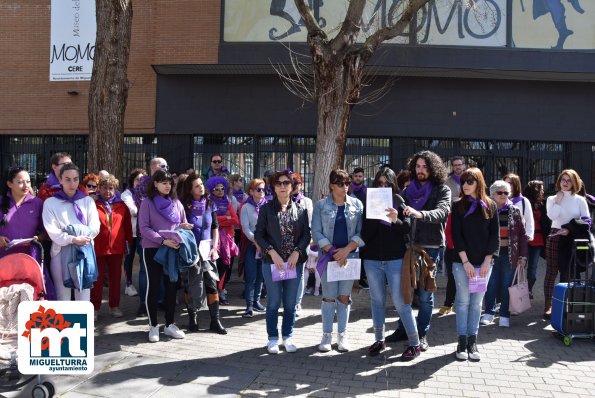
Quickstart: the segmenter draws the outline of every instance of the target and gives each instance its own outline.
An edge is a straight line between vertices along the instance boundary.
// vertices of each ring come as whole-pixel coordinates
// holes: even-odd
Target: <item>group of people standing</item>
[[[303,265],[308,262],[322,285],[321,317],[322,325],[321,352],[332,351],[334,321],[337,317],[337,351],[349,351],[348,326],[354,280],[329,280],[329,263],[360,265],[370,292],[374,342],[367,351],[372,357],[384,351],[387,342],[407,340],[407,347],[400,358],[410,361],[429,349],[428,337],[434,305],[436,267],[445,261],[448,277],[446,300],[439,313],[456,312],[457,359],[479,361],[477,338],[480,324],[492,324],[499,303],[499,326],[510,327],[508,288],[517,267],[527,267],[530,290],[535,283],[538,260],[544,248],[547,266],[544,288],[545,302],[544,317],[550,317],[553,288],[558,272],[562,281],[569,280],[568,247],[573,230],[568,224],[577,219],[591,226],[591,217],[580,176],[573,170],[562,170],[556,181],[556,194],[545,199],[543,181],[530,181],[523,191],[519,177],[510,173],[488,187],[480,169],[466,167],[463,157],[452,158],[450,176],[442,159],[431,151],[416,152],[398,175],[389,167],[382,167],[373,178],[372,187],[390,189],[392,201],[383,220],[365,217],[366,193],[362,168],[351,174],[339,168],[330,172],[326,197],[314,203],[302,194],[302,176],[287,169],[248,181],[246,193],[240,175],[230,175],[220,154],[211,156],[211,166],[201,174],[191,170],[176,177],[169,173],[167,162],[161,158],[151,159],[149,174],[143,168],[131,171],[125,192],[119,194],[120,181],[105,171],[81,180],[80,172],[67,153],[56,153],[51,160],[52,172],[34,197],[28,172],[18,166],[9,170],[0,205],[0,257],[16,251],[31,251],[27,245],[8,246],[12,240],[33,237],[45,243],[51,277],[46,275],[47,298],[91,300],[98,315],[102,299],[104,273],[109,277],[109,313],[116,318],[124,315],[119,307],[122,262],[126,278],[125,294],[140,296],[138,315],[148,314],[150,343],[161,339],[157,311],[160,305],[165,311],[164,334],[178,340],[186,336],[174,323],[177,294],[182,289],[182,299],[188,310],[188,332],[198,331],[197,313],[206,301],[211,318],[210,329],[219,334],[228,333],[220,321],[219,307],[228,303],[225,288],[236,256],[243,272],[246,307],[243,316],[248,318],[265,311],[268,338],[267,349],[270,354],[279,353],[281,344],[287,352],[296,352],[293,331],[307,279]],[[387,284],[400,318],[395,331],[386,337],[385,320]],[[80,280],[73,281],[65,266],[76,257],[84,271]],[[132,280],[132,263],[137,252],[141,262],[137,292]],[[471,288],[479,277],[488,281],[483,289]],[[284,306],[280,336],[278,328],[278,310]],[[414,295],[420,308],[415,318],[412,305]],[[267,295],[266,307],[260,302],[265,290]]]

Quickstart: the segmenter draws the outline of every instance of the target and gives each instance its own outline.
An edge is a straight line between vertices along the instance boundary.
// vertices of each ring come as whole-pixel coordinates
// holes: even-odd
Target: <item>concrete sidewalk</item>
[[[267,340],[264,315],[257,314],[251,319],[243,319],[244,301],[239,297],[244,285],[236,279],[228,285],[230,306],[222,308],[223,323],[229,330],[229,335],[221,336],[208,331],[209,318],[207,310],[201,310],[199,318],[200,332],[187,335],[185,340],[172,340],[162,334],[160,343],[149,343],[147,339],[147,318],[135,318],[139,298],[122,296],[122,308],[126,316],[117,320],[109,316],[105,303],[96,328],[96,354],[95,372],[84,377],[52,376],[45,378],[55,384],[57,396],[68,398],[111,397],[192,397],[215,396],[278,397],[295,396],[332,397],[362,396],[399,397],[594,397],[595,390],[595,343],[591,340],[575,340],[569,348],[553,335],[549,323],[540,319],[543,308],[542,288],[538,282],[532,309],[527,313],[511,318],[511,328],[500,328],[497,324],[481,328],[478,341],[482,358],[480,363],[457,362],[453,354],[456,348],[455,315],[437,316],[437,310],[444,300],[445,276],[438,276],[439,286],[432,325],[428,338],[431,348],[413,362],[401,363],[398,358],[405,348],[405,343],[393,343],[385,353],[374,358],[366,356],[367,348],[374,342],[368,291],[356,289],[353,293],[353,305],[348,330],[353,350],[347,353],[337,353],[335,344],[332,353],[320,353],[317,349],[322,333],[319,297],[305,296],[303,316],[298,319],[294,335],[298,350],[295,354],[268,355],[265,348]],[[396,315],[391,303],[387,311],[387,329],[390,334],[394,328]],[[32,385],[22,391],[6,393],[5,397],[30,397]],[[187,324],[184,310],[179,305],[177,323],[184,331]],[[541,262],[538,281],[543,281],[544,266]],[[163,322],[163,313],[159,312],[159,321]]]

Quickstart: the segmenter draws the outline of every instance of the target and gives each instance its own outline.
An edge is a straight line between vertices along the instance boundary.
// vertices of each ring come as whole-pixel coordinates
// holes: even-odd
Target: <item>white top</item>
[[[241,208],[240,217],[240,222],[243,234],[251,241],[254,242],[254,233],[258,217],[258,215],[256,212],[256,208],[250,203],[246,202]]]
[[[129,209],[131,216],[132,227],[133,237],[137,237],[137,218],[138,210],[134,200],[132,192],[127,188],[121,195],[122,199]]]
[[[72,241],[75,236],[69,235],[65,231],[68,225],[82,225],[75,212],[73,204],[64,200],[52,197],[44,201],[42,216],[44,227],[52,241],[51,256],[54,257],[60,253],[61,247],[71,245]],[[87,222],[87,227],[89,231],[88,237],[94,238],[98,235],[100,228],[100,223],[97,208],[92,198],[87,196],[76,201],[77,205],[81,208]]]
[[[559,228],[568,223],[573,219],[577,219],[581,217],[590,217],[588,206],[585,198],[577,194],[573,194],[569,191],[563,191],[564,196],[559,205],[555,203],[555,195],[547,198],[546,205],[547,215],[552,221],[552,228]]]
[[[518,208],[522,214],[525,225],[526,234],[529,241],[533,240],[534,236],[534,220],[532,208],[530,201],[524,197],[522,201],[517,202],[514,206]],[[524,206],[524,211],[522,210]]]

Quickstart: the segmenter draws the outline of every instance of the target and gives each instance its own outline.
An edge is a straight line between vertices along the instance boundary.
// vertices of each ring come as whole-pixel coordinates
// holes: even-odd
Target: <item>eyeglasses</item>
[[[277,181],[276,180],[275,185],[279,187],[283,185],[283,186],[287,186],[286,187],[291,185],[291,181],[289,180],[285,180],[281,181]]]
[[[265,192],[265,188],[261,188],[259,187],[254,189],[256,190],[254,191],[261,193],[261,192]]]
[[[213,188],[212,191],[217,192],[223,192],[224,190],[224,188],[222,187],[215,187],[217,188]]]
[[[500,195],[504,195],[508,196],[509,194],[509,192],[503,191],[496,191],[495,194]]]
[[[351,183],[348,181],[339,181],[331,183],[335,185],[338,187],[343,188],[345,186],[347,186]]]
[[[96,189],[97,187],[97,185],[89,184],[87,184],[86,187],[92,189]]]
[[[463,182],[463,183],[468,185],[472,185],[476,183],[476,180],[474,179],[468,179],[464,181]]]
[[[167,170],[169,169],[169,166],[166,164],[160,164],[160,166],[158,166],[162,169]]]
[[[213,160],[210,162],[217,164],[223,163],[222,162],[222,160]]]
[[[560,182],[563,183],[572,183],[572,180],[571,179],[561,178]]]

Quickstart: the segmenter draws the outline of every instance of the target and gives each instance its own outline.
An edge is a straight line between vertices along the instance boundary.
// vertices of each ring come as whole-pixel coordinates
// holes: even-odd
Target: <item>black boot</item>
[[[189,320],[188,327],[188,332],[198,332],[199,328],[198,327],[197,315],[197,311],[189,309],[188,310],[188,316]]]
[[[467,346],[468,341],[467,340],[467,336],[462,335],[460,336],[459,336],[456,354],[456,358],[459,360],[463,361],[468,359]]]
[[[467,342],[467,347],[468,359],[472,361],[478,361],[480,360],[480,356],[476,343],[476,335],[472,335],[468,337]]]
[[[220,302],[216,301],[208,305],[211,318],[210,329],[221,335],[227,334],[227,330],[224,328],[220,322],[219,309],[219,303]]]

